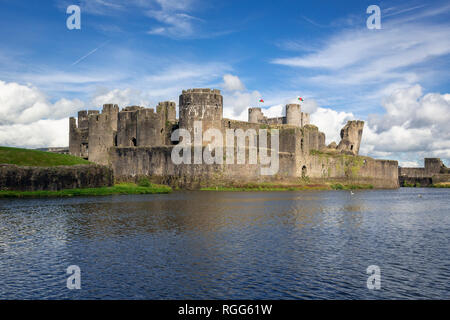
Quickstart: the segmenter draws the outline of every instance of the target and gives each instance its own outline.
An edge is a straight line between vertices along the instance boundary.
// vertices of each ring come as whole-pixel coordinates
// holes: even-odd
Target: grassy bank
[[[261,184],[249,184],[230,186],[219,186],[203,188],[199,190],[206,191],[296,191],[319,190],[345,190],[368,189],[373,189],[373,185],[367,184],[343,184],[339,183],[333,184],[329,183],[319,184],[299,184],[297,185],[289,184],[259,183]]]
[[[450,182],[445,182],[441,183],[434,184],[430,187],[437,188],[450,188]]]
[[[41,151],[36,150],[26,149],[7,147],[0,147],[0,164],[12,164],[20,166],[32,166],[47,167],[67,165],[90,164],[90,162],[81,158],[75,156]]]
[[[113,195],[136,194],[163,194],[172,192],[172,190],[169,186],[153,184],[146,186],[142,186],[130,183],[117,184],[111,187],[90,188],[78,189],[66,189],[58,191],[0,191],[0,198],[29,198],[52,197],[62,197],[85,196],[100,196]]]

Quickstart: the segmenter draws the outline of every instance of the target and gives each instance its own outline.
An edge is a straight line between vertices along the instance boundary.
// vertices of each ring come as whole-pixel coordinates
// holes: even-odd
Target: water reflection
[[[447,237],[450,226],[449,215],[450,204],[447,190],[420,190],[424,197],[419,199],[410,188],[394,191],[360,191],[351,196],[348,192],[235,192],[178,192],[168,195],[117,196],[100,198],[21,200],[0,200],[0,298],[129,298],[133,299],[232,298],[269,298],[273,299],[322,298],[393,298],[428,297],[449,298],[449,243]],[[65,269],[72,264],[80,265],[83,276],[83,290],[69,293],[65,287]],[[367,291],[365,269],[372,264],[380,265],[385,276],[382,291]]]

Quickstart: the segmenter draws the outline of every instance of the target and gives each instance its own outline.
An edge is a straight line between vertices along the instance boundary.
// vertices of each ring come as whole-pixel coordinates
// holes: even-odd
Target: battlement
[[[211,128],[222,129],[223,109],[223,98],[218,89],[189,89],[187,90],[183,90],[181,95],[179,97],[179,127],[189,131],[192,136],[194,132],[194,121],[202,121],[202,130],[203,132]]]
[[[315,126],[309,124],[309,114],[302,111],[300,104],[286,104],[285,109],[285,116],[269,118],[264,116],[263,109],[258,107],[248,109],[248,122],[223,119],[223,97],[219,89],[194,88],[181,91],[179,98],[179,120],[176,119],[176,103],[172,101],[163,101],[158,103],[155,108],[147,108],[135,105],[127,106],[120,110],[118,104],[104,104],[101,112],[95,110],[79,111],[78,116],[78,128],[75,117],[70,118],[69,144],[71,153],[101,164],[110,164],[109,150],[113,148],[129,148],[170,146],[177,143],[171,140],[172,133],[178,128],[187,130],[190,134],[192,139],[196,139],[210,129],[218,129],[225,138],[226,134],[225,129],[238,130],[253,130],[257,132],[262,129],[270,128],[280,130],[280,147],[283,152],[287,152],[300,157],[308,157],[310,150],[320,150],[325,148],[325,134]],[[357,154],[364,122],[360,121],[348,122],[341,132],[342,140],[339,145],[341,152]],[[201,122],[201,130],[195,130],[197,121]],[[203,142],[204,146],[209,143],[205,138]]]
[[[217,89],[201,88],[196,88],[192,89],[182,90],[182,94],[185,95],[185,94],[198,93],[214,94],[221,95],[221,91]]]
[[[285,106],[286,116],[282,117],[268,118],[264,115],[260,107],[252,107],[248,109],[248,123],[257,123],[271,125],[279,125],[284,124],[302,127],[310,123],[308,113],[301,112],[301,106],[298,104],[288,104]]]

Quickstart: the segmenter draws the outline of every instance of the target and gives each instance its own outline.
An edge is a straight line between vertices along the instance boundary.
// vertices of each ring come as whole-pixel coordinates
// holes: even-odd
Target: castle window
[[[304,140],[302,137],[301,142],[301,149],[303,152],[304,144]]]
[[[136,138],[133,137],[131,140],[133,146],[136,146],[136,141],[137,143]]]
[[[302,176],[303,178],[307,176],[307,167],[304,165],[303,164],[302,171]]]
[[[350,150],[353,150],[353,145],[351,145]]]

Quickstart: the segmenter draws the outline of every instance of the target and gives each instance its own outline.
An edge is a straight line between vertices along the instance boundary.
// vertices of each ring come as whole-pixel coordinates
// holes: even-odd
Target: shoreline
[[[79,196],[100,196],[115,195],[138,194],[165,194],[170,193],[173,191],[171,187],[165,185],[151,184],[147,186],[141,186],[131,183],[124,183],[120,184],[116,184],[110,187],[88,188],[64,189],[56,191],[49,191],[45,190],[39,191],[28,191],[6,190],[0,190],[0,198],[44,198],[55,197],[59,198]]]
[[[340,183],[320,184],[309,184],[287,185],[267,183],[263,183],[261,184],[251,184],[231,186],[220,186],[200,188],[200,191],[245,191],[243,192],[252,191],[312,191],[335,190],[368,190],[374,189],[374,186],[370,184],[345,184]]]

